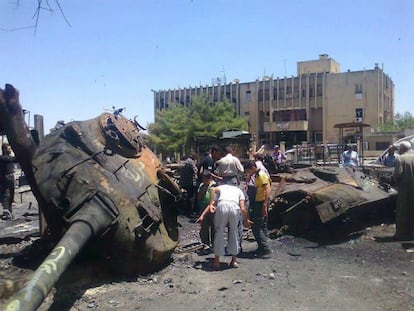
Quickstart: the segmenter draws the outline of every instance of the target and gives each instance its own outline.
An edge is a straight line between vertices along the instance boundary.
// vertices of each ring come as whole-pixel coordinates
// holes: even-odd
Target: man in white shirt
[[[342,157],[342,163],[343,167],[358,166],[360,165],[359,161],[359,157],[357,152],[353,150],[351,145],[348,145],[346,150],[343,152]]]
[[[239,159],[232,154],[233,152],[232,148],[228,145],[225,149],[226,155],[217,161],[216,162],[216,171],[219,176],[223,178],[223,182],[226,182],[236,177],[239,183],[241,175],[244,173],[244,169]]]

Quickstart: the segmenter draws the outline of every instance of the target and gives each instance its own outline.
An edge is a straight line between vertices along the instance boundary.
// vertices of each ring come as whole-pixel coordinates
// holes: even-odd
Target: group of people
[[[360,166],[360,161],[358,153],[354,149],[352,145],[347,145],[344,152],[342,154],[342,159],[341,159],[343,168],[344,167],[353,167]],[[395,153],[395,146],[393,145],[389,145],[387,155],[380,159],[382,164],[385,166],[390,167],[395,167],[397,155]]]
[[[263,163],[263,154],[254,154],[254,160],[249,160],[243,167],[239,159],[232,154],[231,148],[227,147],[224,151],[217,147],[213,147],[198,166],[197,172],[201,178],[196,193],[196,200],[200,216],[196,221],[201,223],[200,234],[201,241],[212,248],[215,256],[213,265],[214,269],[220,269],[220,256],[227,254],[231,255],[230,267],[238,267],[237,256],[242,249],[242,238],[243,228],[251,228],[257,244],[256,256],[263,258],[269,258],[272,251],[267,241],[267,217],[271,188],[271,181],[269,173]],[[409,142],[404,142],[400,145],[399,156],[395,155],[395,147],[390,144],[387,155],[383,160],[383,165],[390,167],[395,167],[394,177],[399,192],[398,197],[396,217],[396,232],[395,237],[399,239],[414,239],[414,211],[408,203],[414,201],[414,155]],[[349,146],[342,156],[343,166],[360,166],[358,153]],[[285,157],[276,145],[272,156],[276,162],[283,163]],[[225,235],[227,229],[227,245],[225,248]],[[281,182],[276,192],[281,191]]]
[[[259,154],[255,154],[255,160],[250,160],[243,166],[238,158],[233,155],[233,149],[229,146],[223,149],[217,146],[212,146],[210,154],[206,155],[198,166],[198,173],[201,177],[201,181],[198,187],[196,196],[198,209],[200,215],[196,221],[201,223],[200,232],[200,238],[202,243],[211,248],[215,255],[213,266],[216,270],[220,269],[220,257],[226,254],[232,255],[229,266],[234,268],[238,267],[237,255],[242,251],[242,237],[244,228],[251,228],[258,245],[255,255],[261,258],[270,258],[271,250],[267,241],[267,217],[271,183],[270,176],[262,162],[263,157]],[[253,190],[248,193],[246,185]],[[224,240],[227,232],[227,246]]]

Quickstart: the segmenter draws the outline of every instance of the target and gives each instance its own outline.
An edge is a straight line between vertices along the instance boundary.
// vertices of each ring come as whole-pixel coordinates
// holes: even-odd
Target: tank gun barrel
[[[83,222],[75,222],[69,229],[50,254],[43,262],[35,272],[31,280],[27,283],[25,287],[15,294],[7,305],[5,310],[19,310],[23,311],[32,310],[36,310],[40,305],[52,287],[69,265],[92,235],[89,225]]]
[[[30,281],[18,292],[14,295],[6,306],[5,310],[10,311],[23,311],[36,310],[40,305],[55,283],[87,242],[94,237],[108,229],[117,217],[116,211],[108,209],[108,204],[102,204],[102,199],[98,196],[94,196],[78,214],[62,238],[53,250],[34,273]]]

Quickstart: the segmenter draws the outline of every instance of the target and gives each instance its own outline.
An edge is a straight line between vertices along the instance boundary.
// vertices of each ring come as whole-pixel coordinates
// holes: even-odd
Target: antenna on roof
[[[222,65],[222,71],[220,72],[223,72],[223,83],[226,84],[226,77],[224,65]]]

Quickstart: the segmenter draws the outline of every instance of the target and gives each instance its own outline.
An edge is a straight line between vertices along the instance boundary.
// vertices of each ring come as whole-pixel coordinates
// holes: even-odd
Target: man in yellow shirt
[[[251,176],[254,176],[255,185],[257,189],[254,202],[251,202],[250,212],[251,221],[253,222],[252,227],[252,231],[258,245],[256,252],[257,256],[263,258],[270,258],[271,250],[268,245],[267,228],[268,207],[271,188],[270,187],[270,180],[266,173],[258,168],[257,167],[254,161],[250,161],[245,164],[244,168],[247,175],[247,180],[250,180]]]

